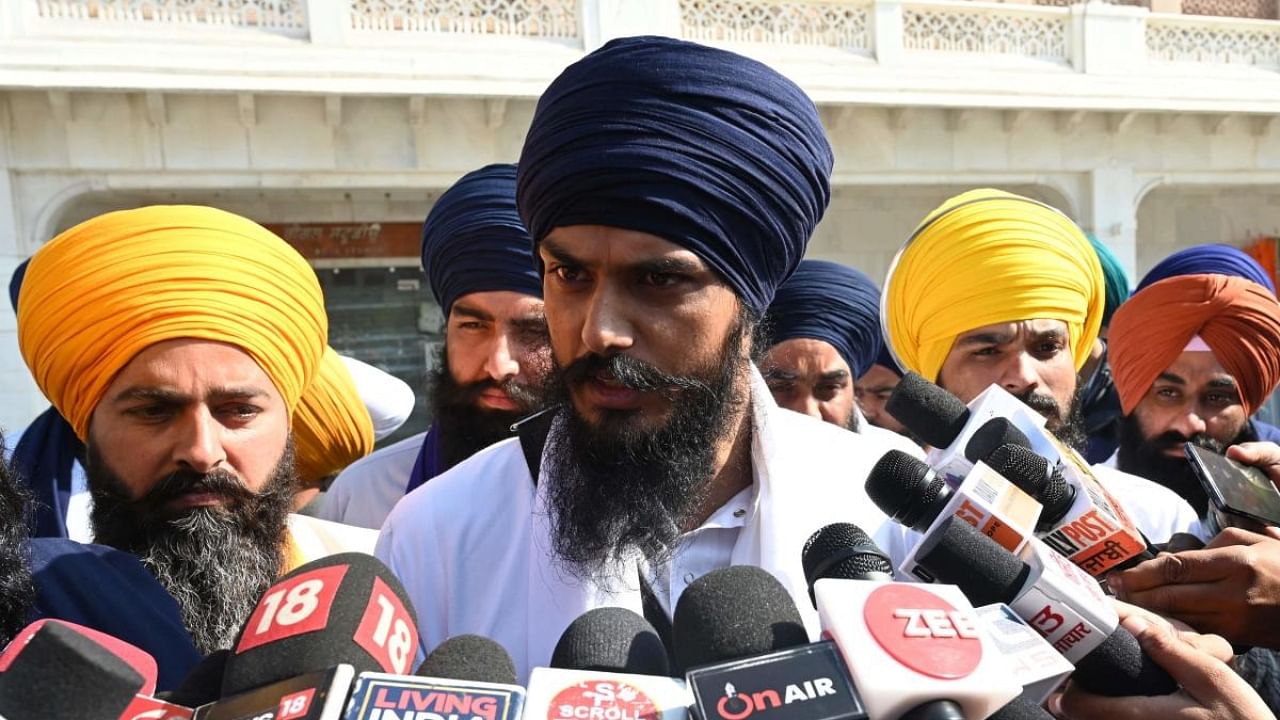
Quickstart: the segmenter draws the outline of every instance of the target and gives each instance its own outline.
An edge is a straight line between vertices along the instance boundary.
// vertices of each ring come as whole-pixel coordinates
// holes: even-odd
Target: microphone
[[[230,653],[229,648],[209,653],[190,671],[177,688],[166,693],[161,693],[157,696],[169,702],[193,708],[214,702],[221,696],[221,690],[226,661]]]
[[[1129,518],[1118,501],[1108,494],[1083,460],[1068,448],[1062,447],[1056,462],[1032,450],[1026,435],[1005,418],[993,418],[974,433],[965,451],[970,460],[982,459],[1045,507],[1036,531],[1041,539],[1094,577],[1102,577],[1113,570],[1127,568],[1154,557],[1150,544]]]
[[[673,620],[674,654],[693,693],[695,711],[702,720],[742,720],[759,715],[752,720],[866,720],[867,710],[835,645],[829,641],[810,644],[800,616],[786,588],[765,570],[749,566],[733,566],[711,572],[690,584],[678,600]]]
[[[443,642],[429,654],[414,676],[395,675],[373,672],[362,673],[356,680],[345,720],[399,720],[403,718],[449,718],[453,720],[507,720],[520,717],[525,699],[525,689],[517,685],[514,664],[504,648],[491,639],[476,635],[460,635]]]
[[[1019,697],[1037,706],[1045,702],[1048,698],[1074,670],[1074,666],[1061,655],[1006,604],[996,603],[976,608],[980,625],[992,640],[1023,690]]]
[[[987,720],[1054,720],[1054,716],[1044,709],[1037,703],[1020,696],[1014,699],[991,715]]]
[[[1047,420],[998,385],[990,386],[971,401],[967,406],[952,394],[917,374],[908,371],[886,403],[886,410],[931,447],[927,455],[928,462],[946,482],[956,486],[971,469],[973,464],[963,451],[975,430],[993,417],[1003,417],[1010,420],[1032,439],[1032,449],[1056,458],[1055,440],[1042,430]]]
[[[957,718],[984,718],[1022,692],[1022,686],[1010,676],[993,641],[979,629],[977,614],[959,589],[951,586],[924,585],[877,580],[851,579],[820,573],[811,579],[824,636],[833,639],[849,668],[855,686],[862,689],[867,715],[876,718],[915,718],[919,720],[951,720]],[[857,533],[848,533],[852,544],[844,549],[812,542],[805,554],[854,552],[863,554],[861,561],[879,575],[887,575],[891,566],[863,531],[853,526]],[[822,557],[804,557],[805,566],[822,566]],[[823,527],[815,537],[829,530]]]
[[[472,634],[465,634],[450,638],[442,643],[426,657],[415,673],[416,676],[517,685],[516,671],[511,657],[501,645],[489,638]]]
[[[154,688],[156,664],[151,660],[149,678],[140,672],[131,660],[124,659],[96,639],[79,626],[51,620],[23,631],[6,647],[0,667],[0,716],[16,719],[39,716],[42,720],[97,720],[120,717],[149,684]]]
[[[197,720],[236,720],[269,712],[300,718],[339,718],[356,672],[379,672],[406,674],[417,651],[418,635],[411,603],[399,581],[380,560],[361,553],[342,553],[312,561],[283,576],[267,589],[241,630],[225,663],[220,700],[197,709]]]
[[[665,720],[684,720],[691,701],[685,683],[669,676],[668,654],[657,633],[647,620],[630,610],[614,607],[603,607],[588,611],[573,621],[563,633],[554,650],[550,667],[536,667],[531,671],[525,717],[552,720],[647,720],[659,716]]]
[[[1030,542],[1021,560],[965,523],[948,519],[938,531],[921,542],[915,559],[941,582],[954,583],[976,604],[1005,603],[1076,667],[1074,680],[1094,694],[1116,696],[1169,694],[1178,688],[1171,676],[1146,656],[1133,636],[1119,624],[1117,613],[1092,578],[1038,541]]]
[[[927,536],[936,529],[945,518],[956,516],[973,525],[1013,552],[1019,552],[1032,537],[1041,509],[1039,504],[982,462],[973,465],[955,489],[925,463],[900,450],[889,450],[873,467],[868,475],[865,486],[868,497],[890,518]],[[933,577],[916,562],[914,549],[901,564],[899,572],[930,583]]]
[[[552,654],[551,667],[555,668],[661,676],[668,676],[670,672],[667,649],[654,628],[646,619],[633,612],[619,607],[602,607],[588,611],[572,622],[561,636]]]
[[[816,610],[816,599],[813,592],[813,584],[820,578],[834,578],[856,580],[890,581],[894,579],[890,559],[860,527],[849,523],[834,523],[823,527],[809,537],[802,549],[802,565],[811,600]]]

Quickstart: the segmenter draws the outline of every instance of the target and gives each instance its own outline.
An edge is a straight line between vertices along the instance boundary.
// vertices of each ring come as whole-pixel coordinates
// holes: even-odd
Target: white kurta
[[[414,465],[425,436],[425,431],[378,450],[348,466],[337,477],[326,492],[319,508],[318,517],[328,520],[366,528],[378,529],[397,502],[403,497]]]
[[[457,634],[474,633],[494,639],[509,651],[523,683],[533,667],[546,664],[563,630],[584,611],[601,606],[619,606],[642,612],[635,566],[619,569],[615,583],[581,582],[565,574],[553,558],[544,496],[533,485],[517,439],[489,447],[403,498],[383,526],[376,553],[401,579],[415,607],[424,651]],[[776,406],[760,374],[753,369],[752,402],[754,416],[752,501],[732,550],[731,563],[761,566],[776,576],[788,589],[814,637],[819,629],[801,567],[802,545],[814,531],[832,522],[852,522],[865,530],[898,564],[908,551],[914,535],[886,518],[865,495],[864,482],[873,464],[893,446],[921,455],[904,437],[900,444],[869,438]],[[539,489],[551,481],[544,463]]]

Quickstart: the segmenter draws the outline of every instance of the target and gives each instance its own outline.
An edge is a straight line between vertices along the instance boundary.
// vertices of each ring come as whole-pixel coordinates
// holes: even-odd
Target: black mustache
[[[216,469],[207,473],[201,473],[190,470],[178,470],[162,479],[145,496],[144,501],[154,507],[162,506],[189,493],[204,492],[220,495],[230,500],[247,501],[254,498],[255,494],[227,470]]]
[[[628,389],[641,392],[668,390],[686,390],[710,392],[710,388],[705,382],[694,378],[667,373],[644,361],[622,354],[607,356],[589,354],[575,360],[562,371],[563,380],[570,384],[581,383],[598,376],[605,376]]]

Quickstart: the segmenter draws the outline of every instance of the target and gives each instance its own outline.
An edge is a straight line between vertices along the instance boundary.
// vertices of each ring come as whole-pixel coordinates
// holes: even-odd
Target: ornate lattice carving
[[[977,8],[958,4],[953,7],[904,7],[904,47],[909,49],[974,53],[1019,55],[1045,59],[1064,60],[1068,57],[1067,28],[1067,14],[1050,14],[1047,9],[1029,12],[1025,10]]]
[[[306,20],[303,0],[37,0],[37,13],[41,18],[101,21],[114,21],[236,26],[271,29],[295,30],[306,29]]]
[[[680,0],[684,37],[695,40],[826,46],[847,49],[868,50],[871,46],[867,4],[845,2],[773,2],[766,0]]]
[[[487,34],[565,38],[578,38],[578,12],[576,0],[350,0],[352,25],[355,29],[464,34]]]
[[[1276,0],[1182,0],[1182,14],[1195,15],[1265,19],[1277,19],[1277,4]]]
[[[1152,58],[1173,61],[1185,61],[1272,66],[1280,66],[1280,27],[1247,21],[1232,24],[1228,21],[1194,20],[1190,19],[1178,20],[1149,18],[1146,33],[1148,53]]]

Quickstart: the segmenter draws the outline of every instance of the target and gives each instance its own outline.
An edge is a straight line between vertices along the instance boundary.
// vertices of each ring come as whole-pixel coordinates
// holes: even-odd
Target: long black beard
[[[142,499],[132,499],[122,480],[110,469],[92,444],[88,447],[86,472],[93,501],[91,519],[96,541],[137,555],[178,602],[185,624],[199,650],[206,654],[229,646],[262,595],[282,571],[287,521],[297,483],[292,439],[261,492],[253,493],[227,471],[216,470],[207,474],[179,471],[158,482]],[[225,496],[225,506],[197,508],[176,516],[165,506],[195,486]]]
[[[1182,457],[1171,457],[1161,454],[1164,450],[1181,446],[1188,442],[1220,454],[1224,452],[1226,446],[1205,434],[1196,434],[1189,438],[1175,431],[1169,431],[1149,440],[1145,439],[1135,414],[1121,417],[1119,424],[1117,466],[1122,471],[1142,477],[1169,488],[1188,502],[1202,519],[1208,512],[1209,499],[1189,461]],[[1242,437],[1237,437],[1229,445],[1242,441]]]
[[[561,371],[558,386],[564,432],[547,445],[547,499],[555,553],[566,570],[580,578],[603,579],[608,568],[638,552],[654,564],[664,561],[676,544],[682,529],[703,506],[714,473],[715,447],[729,430],[729,418],[747,399],[734,389],[750,364],[742,349],[752,323],[744,314],[729,335],[716,362],[688,376],[674,376],[626,355],[585,356]],[[606,411],[598,425],[592,425],[574,410],[568,388],[603,370],[631,389],[656,391],[672,401],[669,419],[660,427],[646,429],[637,425],[644,420],[637,411]]]
[[[453,377],[447,366],[447,355],[442,347],[439,358],[428,378],[430,405],[432,409],[435,432],[439,433],[442,468],[449,469],[482,449],[512,436],[511,425],[545,406],[548,392],[546,387],[528,387],[513,380],[502,383],[490,380],[460,385]],[[483,408],[477,404],[479,395],[492,388],[501,388],[520,408],[515,410],[505,411]]]
[[[3,439],[0,437],[0,647],[6,644],[27,624],[35,596],[29,549],[30,494],[13,473],[3,449]]]

